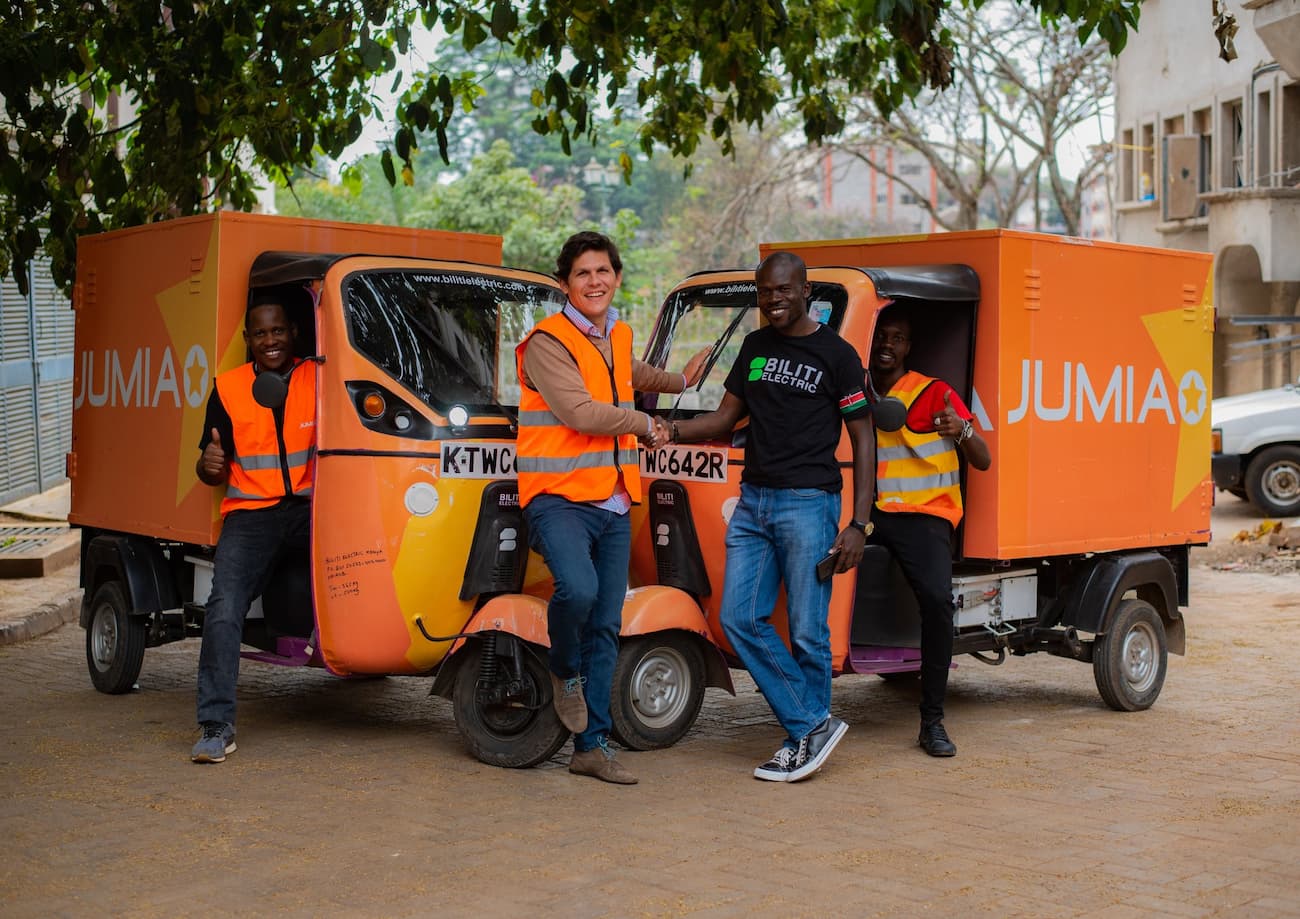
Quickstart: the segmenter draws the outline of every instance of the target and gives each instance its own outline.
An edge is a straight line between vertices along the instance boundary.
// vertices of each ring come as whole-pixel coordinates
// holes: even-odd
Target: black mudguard
[[[1098,556],[1076,582],[1065,605],[1059,624],[1073,627],[1080,631],[1098,633],[1105,631],[1123,595],[1133,589],[1139,598],[1151,604],[1161,616],[1165,625],[1168,651],[1180,655],[1185,653],[1185,627],[1179,609],[1179,591],[1177,574],[1170,560],[1158,552],[1140,551]]]
[[[170,566],[155,541],[147,537],[126,534],[100,533],[89,540],[83,553],[81,575],[81,584],[84,590],[80,618],[82,628],[89,627],[92,597],[100,585],[110,580],[118,580],[123,584],[133,613],[148,614],[181,607],[181,599]]]

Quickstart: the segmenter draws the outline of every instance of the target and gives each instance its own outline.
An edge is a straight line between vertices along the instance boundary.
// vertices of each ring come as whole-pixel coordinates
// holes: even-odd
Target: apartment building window
[[[1120,131],[1119,168],[1119,201],[1132,201],[1137,199],[1136,186],[1136,156],[1135,133],[1133,129],[1127,128]]]
[[[1254,134],[1254,149],[1255,163],[1254,184],[1258,186],[1271,186],[1276,183],[1272,161],[1272,94],[1269,90],[1258,93],[1256,100]]]
[[[1223,171],[1221,177],[1221,185],[1227,189],[1245,186],[1245,154],[1243,109],[1242,100],[1238,99],[1223,104],[1221,108],[1222,149],[1222,159]]]
[[[907,205],[912,205],[917,204],[917,198],[912,194],[908,192],[904,192],[900,194],[900,204]]]
[[[904,176],[911,176],[920,175],[922,171],[922,165],[919,163],[906,163],[899,166],[899,175]]]
[[[1213,134],[1212,113],[1210,108],[1204,108],[1193,112],[1191,119],[1191,133],[1200,137],[1200,150],[1198,176],[1198,191],[1203,194],[1212,190]]]
[[[1279,165],[1279,184],[1288,187],[1300,187],[1300,83],[1283,86],[1281,94],[1281,142],[1280,146],[1281,158]]]
[[[1141,126],[1139,189],[1139,198],[1144,201],[1155,201],[1155,185],[1157,178],[1155,167],[1155,128],[1153,123],[1146,123]]]

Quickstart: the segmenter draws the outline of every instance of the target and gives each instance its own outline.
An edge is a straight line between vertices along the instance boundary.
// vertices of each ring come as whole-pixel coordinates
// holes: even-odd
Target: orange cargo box
[[[66,465],[73,492],[70,519],[75,524],[200,544],[215,544],[221,491],[200,485],[194,471],[213,376],[247,360],[242,333],[250,270],[257,256],[268,251],[406,256],[501,264],[501,239],[493,236],[222,212],[85,237],[79,244],[77,279],[73,297],[75,316],[75,355],[72,448]]]
[[[1210,401],[1213,322],[1210,255],[1003,230],[887,238],[765,244],[762,253],[783,249],[798,253],[811,266],[889,267],[957,263],[972,267],[979,277],[971,407],[993,455],[992,469],[967,476],[963,552],[967,557],[1000,560],[1208,542],[1211,501]],[[871,329],[858,326],[842,330],[864,356],[869,354]]]

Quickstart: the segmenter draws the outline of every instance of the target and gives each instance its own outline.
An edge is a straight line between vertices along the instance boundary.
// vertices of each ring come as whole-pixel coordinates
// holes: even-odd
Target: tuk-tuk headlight
[[[465,406],[461,405],[454,405],[448,410],[447,419],[451,426],[456,427],[462,427],[466,425],[469,419],[469,413]]]

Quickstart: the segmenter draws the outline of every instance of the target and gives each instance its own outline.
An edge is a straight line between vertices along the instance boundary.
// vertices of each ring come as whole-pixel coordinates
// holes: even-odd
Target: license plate
[[[515,445],[506,443],[457,441],[441,443],[441,478],[494,479],[516,479],[515,462]]]
[[[711,448],[680,446],[671,446],[652,450],[642,449],[640,466],[643,477],[697,482],[724,483],[728,480],[728,451],[723,448]]]

